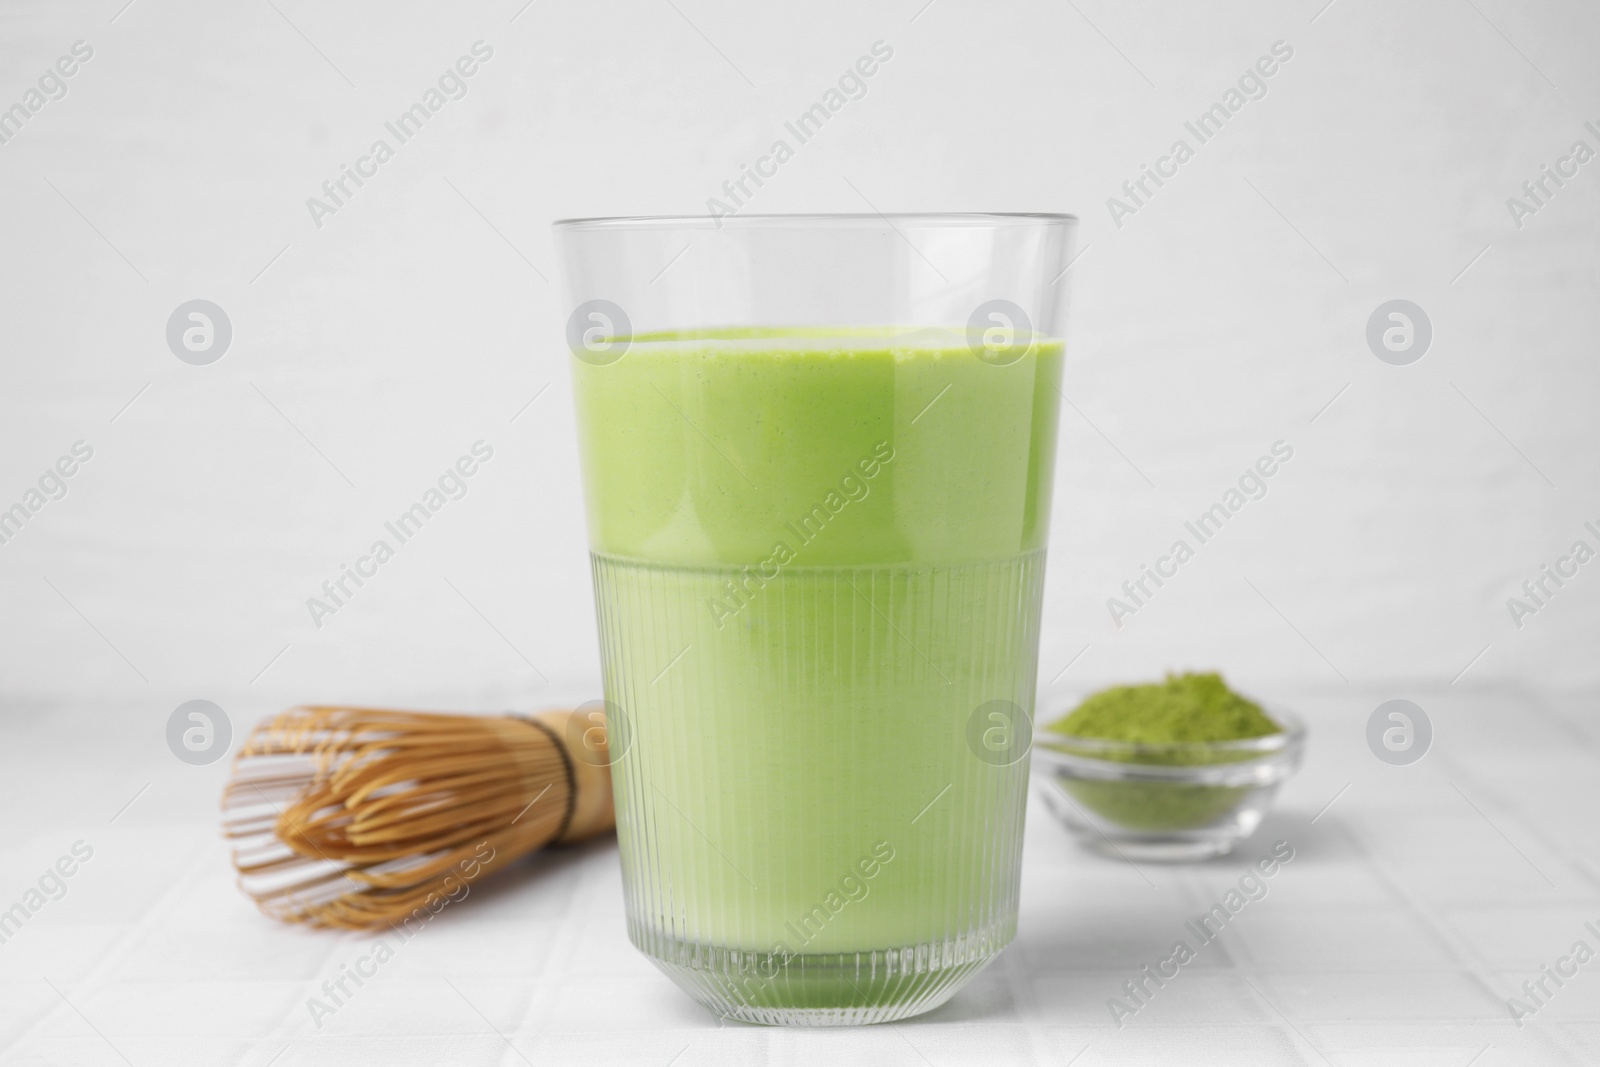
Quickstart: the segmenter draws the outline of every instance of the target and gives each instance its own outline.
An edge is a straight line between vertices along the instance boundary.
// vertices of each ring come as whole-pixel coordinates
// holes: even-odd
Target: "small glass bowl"
[[[1279,733],[1238,741],[1159,744],[1144,744],[1069,736],[1044,730],[1035,731],[1032,753],[1035,780],[1049,809],[1090,849],[1119,858],[1158,861],[1191,861],[1226,854],[1241,840],[1255,831],[1280,784],[1300,766],[1306,735],[1305,725],[1295,716],[1269,708],[1269,714],[1283,729]]]

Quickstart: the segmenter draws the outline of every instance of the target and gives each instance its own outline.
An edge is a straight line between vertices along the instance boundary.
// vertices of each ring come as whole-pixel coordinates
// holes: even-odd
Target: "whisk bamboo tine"
[[[566,751],[568,712],[544,713],[535,724],[513,718],[436,714],[332,705],[294,707],[257,726],[240,749],[222,798],[224,834],[231,842],[241,887],[269,917],[319,926],[359,929],[407,920],[421,908],[436,910],[441,898],[456,899],[473,881],[556,839],[570,842],[609,829],[613,822],[608,767]]]
[[[445,798],[440,797],[428,798],[416,803],[398,803],[384,804],[382,800],[350,809],[353,827],[366,830],[403,825],[409,823],[424,823],[442,817],[448,818],[452,812],[464,807],[480,808],[485,812],[516,804],[518,796],[507,797],[504,789],[475,788],[461,790],[455,797]]]

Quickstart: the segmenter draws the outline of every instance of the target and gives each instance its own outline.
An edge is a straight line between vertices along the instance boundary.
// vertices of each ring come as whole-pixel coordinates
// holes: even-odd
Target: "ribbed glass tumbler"
[[[892,1021],[939,1006],[1011,941],[1015,927],[1043,576],[1063,358],[1062,328],[1073,219],[1054,215],[877,215],[574,220],[558,224],[572,303],[568,324],[630,939],[663,970],[716,1013],[756,1023],[830,1025]]]

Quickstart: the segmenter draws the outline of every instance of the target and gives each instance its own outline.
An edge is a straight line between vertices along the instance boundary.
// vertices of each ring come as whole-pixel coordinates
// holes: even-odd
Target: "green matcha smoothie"
[[[632,940],[677,979],[747,1005],[828,1009],[916,997],[935,1003],[960,979],[993,956],[1013,935],[1027,760],[999,758],[970,742],[974,717],[1001,706],[1032,716],[1038,624],[1062,363],[1060,342],[1036,342],[1021,359],[1000,367],[977,358],[959,333],[752,334],[636,336],[621,361],[602,366],[572,361],[608,703],[613,704],[616,807]]]

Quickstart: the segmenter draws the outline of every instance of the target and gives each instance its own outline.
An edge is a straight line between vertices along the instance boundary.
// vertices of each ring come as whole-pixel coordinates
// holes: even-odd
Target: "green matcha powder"
[[[1246,740],[1283,732],[1258,704],[1230,690],[1218,673],[1168,675],[1164,683],[1113,687],[1088,696],[1076,709],[1046,728],[1064,738],[1050,747],[1072,754],[1117,762],[1172,766],[1217,764],[1247,760],[1257,755],[1249,751],[1212,751],[1185,747],[1201,743]],[[1253,787],[1195,784],[1186,782],[1061,779],[1057,782],[1084,806],[1125,829],[1156,832],[1191,830],[1206,826],[1228,815]],[[1127,743],[1127,748],[1073,746],[1071,738]]]

